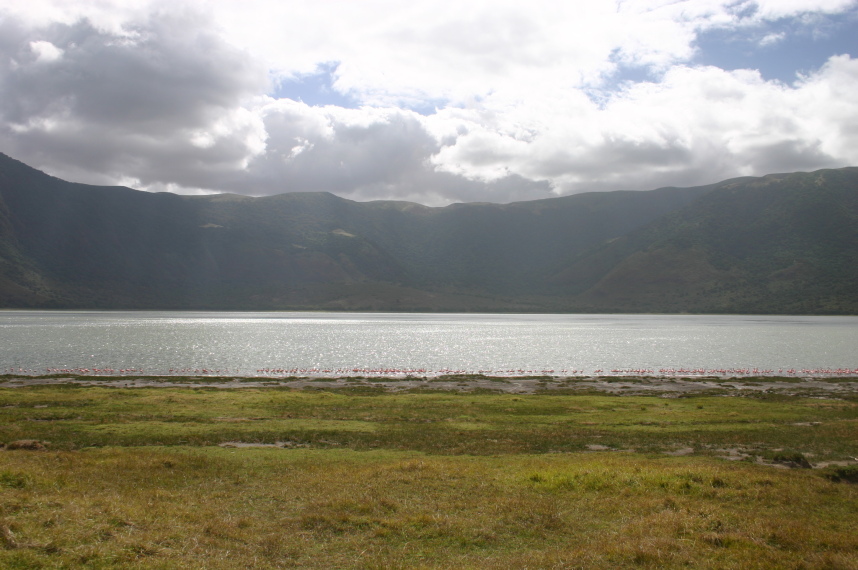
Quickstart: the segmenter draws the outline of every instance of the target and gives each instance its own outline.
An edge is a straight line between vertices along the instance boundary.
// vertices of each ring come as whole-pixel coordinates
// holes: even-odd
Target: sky
[[[734,177],[858,165],[858,0],[408,0],[0,0],[0,152],[65,180],[185,194],[234,193],[257,196],[304,191],[327,191],[352,200],[405,200],[435,206],[458,202],[513,202],[588,192],[702,185]]]

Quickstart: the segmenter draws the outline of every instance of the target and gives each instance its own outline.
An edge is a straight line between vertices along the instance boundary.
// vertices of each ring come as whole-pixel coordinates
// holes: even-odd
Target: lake
[[[61,371],[107,374],[287,376],[295,374],[316,376],[471,373],[499,375],[658,374],[858,374],[858,317],[694,315],[608,315],[428,314],[276,312],[217,312],[21,311],[0,311],[0,372],[36,374]]]

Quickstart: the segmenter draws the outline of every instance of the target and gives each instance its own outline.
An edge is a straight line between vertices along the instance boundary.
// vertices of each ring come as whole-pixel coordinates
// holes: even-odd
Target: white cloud
[[[53,62],[61,58],[64,51],[48,41],[40,41],[30,41],[30,48],[36,55],[37,62]]]
[[[856,59],[841,55],[791,86],[763,80],[758,72],[692,66],[699,33],[714,29],[756,29],[767,20],[855,10],[855,0],[636,0],[522,3],[516,0],[319,2],[113,0],[0,2],[0,150],[57,175],[98,184],[132,180],[137,187],[188,192],[228,191],[258,194],[305,190],[327,190],[358,199],[393,198],[432,203],[474,200],[507,201],[589,190],[700,184],[739,174],[857,164]],[[327,64],[336,64],[332,88],[356,101],[359,108],[319,107],[270,96],[276,81],[310,74]],[[618,80],[626,68],[644,69],[648,82]],[[771,49],[788,40],[774,32],[759,42]]]
[[[217,36],[181,14],[157,16],[134,22],[122,35],[100,30],[87,21],[54,25],[36,30],[42,40],[25,41],[30,31],[19,22],[8,20],[3,24],[11,40],[3,47],[11,62],[0,66],[0,116],[3,126],[0,133],[6,151],[39,165],[48,163],[56,174],[71,173],[86,181],[101,182],[131,176],[146,184],[159,182],[200,186],[212,182],[216,172],[244,167],[252,156],[264,150],[265,133],[261,118],[244,105],[266,87],[266,72],[245,54],[220,40]]]
[[[768,46],[776,44],[782,41],[786,38],[786,34],[783,31],[778,33],[770,33],[765,35],[758,43],[762,46]]]
[[[836,13],[846,10],[855,6],[855,0],[756,0],[752,3],[757,6],[759,18],[774,19],[788,17],[811,12],[820,13]]]
[[[559,194],[603,188],[643,189],[668,184],[695,184],[741,174],[761,175],[770,172],[857,164],[858,101],[846,94],[857,88],[858,60],[843,56],[834,58],[818,73],[806,78],[795,88],[763,80],[757,72],[740,70],[728,72],[715,68],[673,67],[659,83],[641,83],[611,98],[603,108],[581,104],[572,112],[557,117],[552,129],[532,125],[538,134],[525,142],[495,126],[477,120],[462,123],[468,133],[460,136],[432,157],[440,169],[476,179],[493,179],[507,171],[530,179],[550,181]]]

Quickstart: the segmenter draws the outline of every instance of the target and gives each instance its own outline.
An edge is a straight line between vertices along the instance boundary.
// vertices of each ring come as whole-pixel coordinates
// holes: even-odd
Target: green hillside
[[[194,197],[68,183],[0,154],[0,307],[219,309],[293,309],[475,311],[544,311],[858,313],[856,281],[858,168],[730,180],[698,188],[666,188],[645,192],[592,193],[510,204],[456,204],[438,209],[405,202],[354,202],[326,193],[293,193],[257,198],[226,194]]]
[[[578,258],[555,277],[578,302],[592,310],[628,309],[667,311],[776,313],[858,313],[858,167],[807,173],[782,174],[731,180],[714,185],[713,190],[691,204]]]

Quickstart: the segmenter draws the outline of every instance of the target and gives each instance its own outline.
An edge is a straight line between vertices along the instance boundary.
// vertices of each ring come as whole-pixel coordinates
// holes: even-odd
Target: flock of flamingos
[[[196,367],[170,368],[166,371],[151,371],[140,368],[56,368],[33,369],[16,367],[5,367],[0,374],[8,375],[64,375],[87,376],[126,376],[130,375],[163,376],[236,376],[269,378],[306,377],[332,378],[357,376],[364,377],[395,378],[479,375],[493,377],[547,376],[559,377],[618,376],[649,376],[682,378],[707,376],[712,377],[835,377],[858,376],[858,368],[771,369],[745,368],[624,368],[586,370],[570,369],[512,369],[490,370],[403,368],[260,368],[253,371],[232,369]]]

